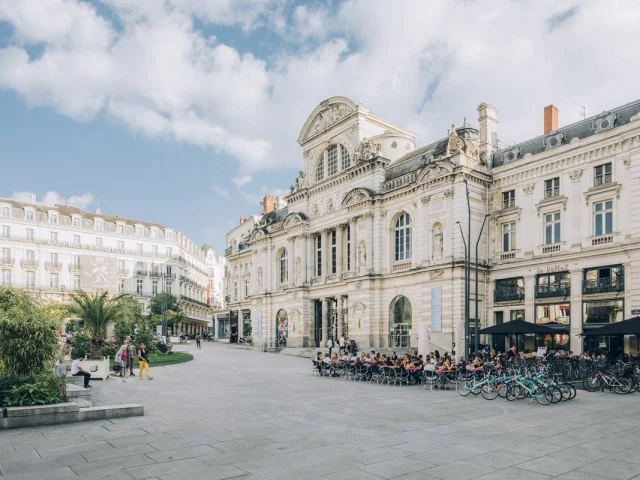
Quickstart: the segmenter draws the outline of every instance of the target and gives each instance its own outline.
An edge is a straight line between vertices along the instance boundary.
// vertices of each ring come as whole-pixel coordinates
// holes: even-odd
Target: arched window
[[[411,346],[412,310],[411,304],[408,298],[404,296],[397,296],[391,302],[389,310],[389,322],[390,332],[389,345],[391,348],[398,347],[406,348]]]
[[[280,268],[280,272],[279,277],[280,283],[286,283],[288,280],[288,258],[286,249],[282,249],[279,256]]]
[[[317,165],[316,174],[316,181],[320,181],[323,180],[324,176],[324,158],[323,158],[321,159],[320,159]]]
[[[411,234],[411,222],[409,214],[404,213],[396,220],[395,227],[395,261],[411,260],[411,245],[412,241]]]
[[[328,177],[336,174],[338,170],[338,145],[331,145],[327,150],[327,163]]]
[[[350,156],[347,150],[344,146],[341,146],[341,167],[343,170],[349,168],[350,166]]]

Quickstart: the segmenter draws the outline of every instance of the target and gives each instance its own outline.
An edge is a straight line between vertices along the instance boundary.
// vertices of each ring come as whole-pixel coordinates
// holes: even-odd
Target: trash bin
[[[264,342],[263,342],[262,346],[263,352],[267,352],[267,345],[266,341]]]

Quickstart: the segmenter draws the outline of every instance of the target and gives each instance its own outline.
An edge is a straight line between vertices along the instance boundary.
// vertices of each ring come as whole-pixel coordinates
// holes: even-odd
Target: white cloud
[[[332,95],[345,95],[361,102],[379,116],[416,131],[421,145],[445,135],[450,123],[476,122],[476,106],[484,100],[500,110],[499,135],[504,142],[513,142],[541,134],[541,108],[553,102],[559,107],[561,124],[579,120],[576,104],[585,104],[589,115],[638,98],[634,79],[640,74],[640,63],[628,60],[640,56],[639,9],[633,0],[618,0],[613,16],[609,3],[590,0],[574,4],[548,1],[442,2],[405,1],[367,0],[340,2],[329,6],[301,5],[287,11],[282,0],[169,0],[160,1],[102,0],[118,23],[117,28],[88,2],[77,0],[0,0],[0,20],[13,26],[14,36],[5,48],[0,48],[0,87],[17,92],[32,106],[47,106],[76,120],[90,120],[102,113],[145,135],[208,147],[240,162],[234,183],[242,189],[259,170],[299,167],[302,157],[295,140],[307,116],[320,101]],[[285,40],[268,45],[263,59],[231,47],[212,37],[216,25],[238,28],[262,38],[258,29],[282,35]],[[40,46],[38,57],[29,55],[31,45]],[[612,74],[619,71],[624,64],[625,75]]]
[[[230,194],[228,190],[221,186],[217,185],[211,185],[211,187],[212,191],[216,193],[219,196],[225,198],[230,198]]]
[[[94,197],[91,193],[87,192],[80,195],[73,195],[67,198],[62,197],[60,194],[54,191],[47,191],[42,198],[36,196],[36,203],[50,206],[59,205],[68,205],[76,207],[80,209],[86,209],[94,203]],[[30,202],[30,192],[22,191],[24,192],[13,192],[13,193],[11,198],[18,201],[26,202]]]

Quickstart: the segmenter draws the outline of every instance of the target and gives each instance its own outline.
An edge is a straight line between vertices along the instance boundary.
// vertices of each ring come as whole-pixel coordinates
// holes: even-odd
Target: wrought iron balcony
[[[58,262],[45,262],[45,269],[48,270],[58,270],[62,269],[62,263]]]
[[[144,270],[136,270],[136,276],[146,276],[148,275],[148,271]]]
[[[551,187],[553,188],[549,188],[545,189],[544,198],[549,198],[556,197],[560,195],[560,188],[558,187]]]
[[[70,273],[82,272],[83,268],[81,264],[76,264],[72,263],[68,265],[68,269]]]
[[[612,175],[611,173],[607,173],[605,174],[596,176],[594,180],[594,186],[598,186],[612,183]]]
[[[35,260],[21,259],[20,264],[22,268],[36,268],[39,266],[39,262]]]
[[[562,297],[566,297],[570,296],[570,285],[558,284],[552,284],[548,285],[536,285],[536,298]]]
[[[514,286],[504,287],[506,286],[502,286],[496,288],[494,292],[494,302],[519,302],[524,301],[525,296],[524,287]]]
[[[121,275],[128,275],[129,273],[129,269],[123,268],[119,269],[118,270],[118,274]]]
[[[504,209],[512,208],[516,206],[515,199],[503,199],[502,206],[503,210]]]
[[[230,254],[233,253],[233,248],[232,246],[225,248],[225,256]]]
[[[163,277],[163,272],[159,271],[152,270],[150,273],[150,276],[155,278],[159,278]]]
[[[227,303],[231,302],[231,297],[230,295],[226,295],[224,298],[226,299],[224,301]]]
[[[624,281],[623,277],[613,277],[611,278],[602,278],[597,280],[587,279],[583,281],[583,294],[591,294],[615,292],[624,292]]]
[[[13,257],[9,256],[2,256],[4,257],[0,257],[0,265],[4,266],[5,267],[12,267],[14,264],[15,260]]]

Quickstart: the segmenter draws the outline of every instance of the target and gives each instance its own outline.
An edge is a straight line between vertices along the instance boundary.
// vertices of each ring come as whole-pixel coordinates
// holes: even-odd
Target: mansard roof
[[[627,104],[560,128],[547,134],[513,145],[493,153],[491,160],[491,166],[496,167],[520,160],[527,154],[534,155],[541,152],[569,144],[573,138],[582,139],[621,126],[630,122],[632,118],[640,113],[640,99]]]

